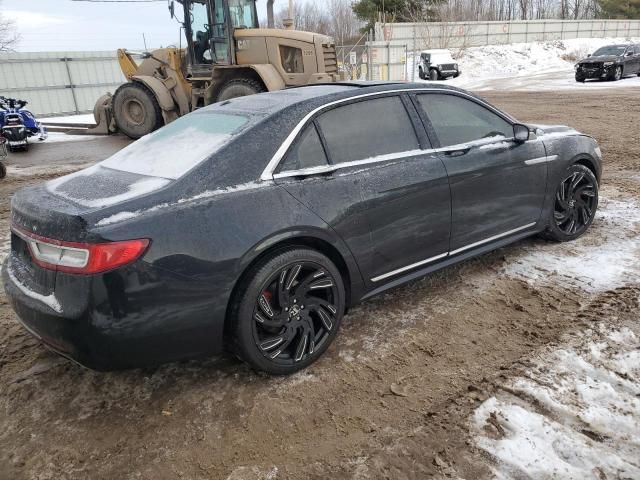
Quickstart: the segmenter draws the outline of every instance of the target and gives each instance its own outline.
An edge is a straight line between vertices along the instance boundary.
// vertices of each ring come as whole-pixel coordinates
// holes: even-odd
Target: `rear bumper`
[[[140,262],[129,268],[93,277],[58,273],[55,291],[45,299],[29,291],[13,272],[10,265],[12,254],[2,265],[2,279],[8,298],[22,325],[50,349],[86,367],[97,370],[112,370],[154,365],[166,362],[218,353],[223,349],[223,330],[225,309],[216,308],[216,299],[206,292],[212,291],[190,280]]]

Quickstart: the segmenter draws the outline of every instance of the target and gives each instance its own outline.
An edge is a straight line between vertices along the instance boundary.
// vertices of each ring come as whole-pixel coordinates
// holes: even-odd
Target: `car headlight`
[[[577,70],[581,67],[580,66],[579,64],[575,64],[574,66],[574,70],[578,71]]]
[[[604,62],[603,65],[606,66],[610,66],[614,64],[616,62],[610,61],[608,62]]]
[[[454,69],[457,70],[458,68],[458,64],[456,64],[458,63],[454,64]]]

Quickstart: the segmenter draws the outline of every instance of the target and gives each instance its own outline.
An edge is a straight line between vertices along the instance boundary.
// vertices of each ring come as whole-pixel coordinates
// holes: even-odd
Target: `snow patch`
[[[43,295],[33,291],[26,286],[18,280],[13,272],[11,262],[10,262],[7,269],[7,273],[10,279],[17,288],[25,295],[46,305],[53,310],[58,313],[62,313],[62,308],[59,302],[53,293],[49,295]]]
[[[616,82],[607,82],[589,81],[583,84],[575,82],[573,65],[602,46],[619,43],[639,43],[640,39],[610,38],[581,38],[541,42],[535,42],[473,47],[460,50],[451,49],[462,72],[459,77],[446,80],[447,84],[471,90],[513,89],[522,90],[555,90],[560,89],[616,88],[640,85],[640,78],[635,77]],[[421,82],[418,75],[419,51],[413,55],[415,72],[410,71],[413,66],[411,61],[407,61],[407,79]]]
[[[640,339],[628,328],[617,329],[600,326],[597,332],[590,331],[583,334],[574,346],[544,352],[537,356],[533,367],[523,376],[509,382],[504,393],[488,399],[476,411],[472,419],[472,431],[477,445],[497,460],[495,475],[500,478],[530,478],[534,479],[555,478],[579,479],[588,478],[640,478],[640,397]]]
[[[511,261],[504,271],[507,275],[526,280],[529,284],[556,284],[559,276],[563,284],[572,285],[588,291],[602,291],[623,286],[640,278],[640,267],[636,259],[640,254],[640,239],[637,234],[640,224],[640,205],[634,202],[611,200],[601,197],[599,209],[593,224],[584,236],[574,242],[564,243],[556,243],[537,241],[531,244],[521,244],[525,253]]]

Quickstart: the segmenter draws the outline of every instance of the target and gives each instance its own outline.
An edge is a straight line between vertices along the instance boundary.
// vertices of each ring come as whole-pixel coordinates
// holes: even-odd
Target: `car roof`
[[[441,84],[432,84],[391,81],[340,81],[331,83],[324,83],[290,88],[248,96],[235,98],[205,107],[199,111],[204,112],[209,111],[235,113],[239,113],[263,118],[277,113],[289,107],[307,102],[315,104],[322,103],[324,99],[328,103],[334,100],[342,100],[368,93],[381,93],[394,90],[424,89],[450,91],[462,91],[461,89]]]

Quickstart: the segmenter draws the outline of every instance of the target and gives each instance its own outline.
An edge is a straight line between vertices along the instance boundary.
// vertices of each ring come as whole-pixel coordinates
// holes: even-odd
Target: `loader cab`
[[[178,0],[184,7],[184,27],[188,45],[187,62],[189,70],[188,76],[197,77],[210,77],[215,65],[232,65],[236,63],[233,36],[234,29],[244,29],[259,28],[255,0]],[[174,8],[170,2],[170,10]]]

